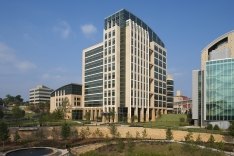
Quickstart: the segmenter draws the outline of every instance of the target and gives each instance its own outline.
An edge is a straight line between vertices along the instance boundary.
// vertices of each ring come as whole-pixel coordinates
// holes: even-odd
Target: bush
[[[61,135],[63,139],[67,139],[70,135],[71,132],[70,125],[65,122],[62,126]]]
[[[220,130],[219,126],[217,125],[215,125],[213,129],[214,130]]]
[[[169,127],[166,131],[166,140],[173,140],[173,134],[170,128]]]
[[[184,123],[185,122],[185,118],[181,117],[180,120],[180,122]]]
[[[193,140],[193,133],[191,132],[189,132],[184,138],[186,142],[192,142]]]
[[[234,136],[234,122],[233,120],[230,124],[229,129],[229,133],[233,138]]]
[[[208,130],[212,130],[213,129],[213,125],[212,124],[208,124],[208,126],[206,127]]]
[[[210,135],[209,139],[208,139],[207,143],[214,144],[215,140],[213,135]]]

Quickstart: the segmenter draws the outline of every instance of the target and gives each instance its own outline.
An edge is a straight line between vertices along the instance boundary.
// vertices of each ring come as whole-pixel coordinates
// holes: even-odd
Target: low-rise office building
[[[174,96],[173,109],[174,113],[177,114],[186,114],[190,113],[192,105],[192,99],[188,97],[181,94],[181,91],[177,91],[176,94],[176,96]]]
[[[73,120],[83,119],[82,102],[82,85],[73,83],[62,86],[51,93],[50,104],[50,112],[52,112],[56,110],[57,109],[63,109],[65,106],[66,108],[66,114],[65,118],[68,119],[75,119]]]
[[[34,104],[43,103],[50,102],[50,96],[53,91],[53,89],[50,89],[50,88],[43,85],[39,85],[34,88],[30,89],[29,94],[29,102],[30,104]]]

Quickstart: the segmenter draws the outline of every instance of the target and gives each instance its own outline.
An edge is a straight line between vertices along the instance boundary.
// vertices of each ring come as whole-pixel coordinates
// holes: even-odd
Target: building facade
[[[195,101],[193,102],[194,106],[193,117],[197,125],[206,125],[209,123],[214,125],[216,124],[223,128],[227,128],[229,124],[228,120],[229,121],[234,120],[234,103],[233,99],[234,87],[233,75],[234,71],[233,65],[234,59],[234,30],[221,36],[212,42],[205,48],[203,49],[201,59],[201,71],[197,70],[193,71],[193,98]]]
[[[66,109],[65,116],[66,119],[70,119],[79,120],[83,119],[82,100],[82,85],[73,83],[62,86],[51,93],[50,104],[50,111],[51,113],[57,109]]]
[[[173,112],[176,114],[186,114],[191,113],[190,110],[191,112],[192,104],[192,99],[186,96],[182,95],[180,91],[177,91],[176,94],[176,96],[174,96],[173,108]]]
[[[174,97],[173,99],[174,95],[174,81],[172,76],[171,75],[167,75],[167,113],[173,113],[173,107]]]
[[[30,104],[34,104],[43,103],[50,102],[50,95],[53,91],[53,89],[51,89],[43,85],[39,85],[34,88],[30,89],[29,94],[29,102]]]
[[[103,42],[83,50],[83,80],[84,86],[83,90],[84,96],[84,105],[85,111],[91,111],[94,119],[99,115],[103,115],[114,114],[114,122],[123,121],[131,122],[134,117],[138,121],[144,121],[155,120],[156,115],[161,111],[162,114],[167,113],[166,84],[166,52],[165,45],[152,29],[148,26],[140,19],[128,11],[123,9],[106,18],[104,22]]]

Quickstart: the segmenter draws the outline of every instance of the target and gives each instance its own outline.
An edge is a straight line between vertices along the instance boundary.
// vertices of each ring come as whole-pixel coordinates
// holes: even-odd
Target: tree
[[[142,139],[145,139],[147,136],[148,135],[146,130],[145,128],[142,132]]]
[[[5,141],[7,141],[9,137],[9,132],[8,125],[4,122],[0,122],[0,141],[2,141],[3,145],[3,151],[4,149],[4,145]]]
[[[88,121],[90,121],[90,112],[89,111],[85,113],[84,118]]]
[[[117,128],[115,124],[110,124],[110,126],[108,128],[110,132],[110,133],[114,139],[116,137],[118,132]]]
[[[188,132],[190,133],[186,133],[188,134],[184,137],[186,142],[192,142],[193,140],[193,133],[192,132]]]
[[[212,124],[208,124],[208,126],[206,127],[208,130],[212,130],[213,128]]]
[[[230,134],[233,138],[234,136],[234,122],[233,120],[230,124],[228,131],[229,129],[229,136]]]
[[[19,139],[21,139],[20,134],[19,136],[18,130],[16,130],[14,136],[14,141],[17,142],[18,142]]]
[[[69,124],[65,122],[65,123],[62,124],[61,135],[63,139],[67,139],[70,135],[71,129]]]
[[[200,134],[199,134],[196,139],[196,143],[198,144],[202,143],[202,140]]]
[[[166,131],[166,140],[173,140],[173,134],[171,130],[171,128],[168,128]]]
[[[1,120],[4,116],[4,114],[2,110],[0,108],[0,118]]]
[[[220,130],[219,126],[217,125],[215,125],[213,129],[214,130]]]
[[[14,106],[12,110],[12,114],[15,119],[17,119],[21,118],[25,116],[25,111],[20,109],[19,106]]]
[[[207,142],[211,145],[213,145],[215,141],[214,136],[211,134]]]
[[[113,107],[112,111],[109,112],[109,114],[112,120],[113,123],[115,119],[115,111]]]
[[[63,119],[64,115],[62,110],[60,109],[55,109],[53,113],[52,114],[52,119],[56,120],[60,120]]]
[[[67,97],[62,101],[62,108],[61,106],[62,112],[63,110],[64,119],[68,119],[70,117],[66,114],[70,113],[71,110],[71,106]]]

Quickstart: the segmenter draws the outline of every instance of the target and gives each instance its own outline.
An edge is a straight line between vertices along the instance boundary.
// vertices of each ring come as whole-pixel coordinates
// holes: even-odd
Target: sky
[[[116,12],[121,9],[126,9],[141,19],[154,30],[164,43],[167,50],[167,66],[168,72],[173,76],[175,85],[175,90],[181,90],[183,94],[191,97],[192,89],[191,85],[192,79],[192,70],[200,68],[200,55],[203,48],[215,39],[225,33],[234,30],[234,0],[228,0],[169,0],[102,0],[98,1],[90,0],[71,0],[67,1],[63,0],[19,0],[0,0],[0,98],[4,98],[7,93],[15,96],[19,94],[27,101],[28,99],[29,89],[41,84],[45,85],[53,89],[56,89],[68,83],[82,83],[82,50],[92,45],[102,41],[103,35],[104,18]]]

